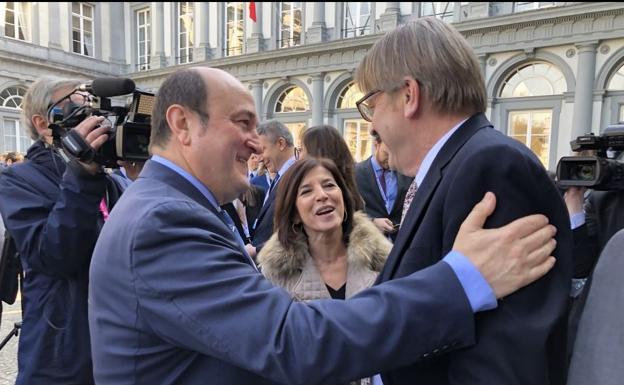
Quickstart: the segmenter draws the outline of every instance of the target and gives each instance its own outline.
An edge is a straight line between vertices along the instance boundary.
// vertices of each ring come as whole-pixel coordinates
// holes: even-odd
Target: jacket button
[[[441,350],[437,348],[435,349],[434,349],[432,353],[435,355],[437,355],[440,351]]]
[[[431,355],[430,353],[426,353],[422,355],[422,358],[425,359],[429,358]]]

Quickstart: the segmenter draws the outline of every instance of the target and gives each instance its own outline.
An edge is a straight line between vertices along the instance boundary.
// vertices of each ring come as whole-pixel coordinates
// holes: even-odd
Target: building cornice
[[[490,53],[525,49],[528,45],[541,47],[568,44],[577,44],[588,40],[595,41],[614,38],[620,38],[624,36],[624,19],[616,17],[624,15],[624,4],[613,2],[602,2],[600,3],[584,3],[571,5],[563,7],[554,7],[494,17],[470,20],[454,24],[455,28],[463,34],[471,44],[477,54],[486,52]]]

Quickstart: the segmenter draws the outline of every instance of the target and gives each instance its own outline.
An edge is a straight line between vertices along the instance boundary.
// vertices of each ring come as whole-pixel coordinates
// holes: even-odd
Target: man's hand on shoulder
[[[556,228],[548,223],[548,219],[543,215],[531,215],[516,220],[502,227],[495,229],[482,229],[488,216],[492,214],[496,205],[496,199],[493,193],[488,192],[480,203],[476,205],[462,224],[456,237],[453,249],[465,255],[477,268],[490,285],[496,297],[501,298],[535,281],[547,273],[554,265],[555,259],[551,254],[556,246],[555,236]]]

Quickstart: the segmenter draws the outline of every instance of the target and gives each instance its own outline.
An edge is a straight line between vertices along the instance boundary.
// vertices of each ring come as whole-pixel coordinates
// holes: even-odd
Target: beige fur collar
[[[353,226],[347,250],[348,265],[357,268],[363,268],[377,272],[381,271],[391,249],[392,245],[363,212],[355,212]],[[276,232],[266,243],[259,254],[257,260],[265,276],[274,283],[282,285],[294,277],[300,274],[310,256],[306,237],[302,234],[290,247],[285,248],[279,243]]]

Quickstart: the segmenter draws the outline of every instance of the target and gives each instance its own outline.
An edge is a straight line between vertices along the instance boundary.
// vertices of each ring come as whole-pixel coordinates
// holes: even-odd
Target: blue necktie
[[[279,173],[276,173],[276,175],[272,182],[271,183],[269,190],[269,194],[271,192],[279,179]]]

